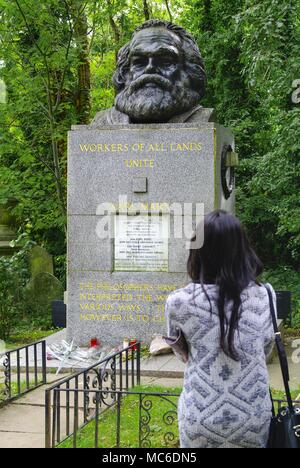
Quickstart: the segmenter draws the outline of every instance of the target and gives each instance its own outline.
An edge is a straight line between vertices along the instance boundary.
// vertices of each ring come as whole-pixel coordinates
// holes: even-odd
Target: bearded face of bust
[[[118,111],[128,115],[133,123],[167,122],[173,116],[181,114],[197,105],[204,94],[205,82],[205,73],[201,56],[195,42],[185,31],[178,27],[187,36],[181,36],[174,31],[165,27],[158,22],[158,25],[146,27],[137,31],[134,35],[132,41],[121,50],[118,57],[118,65],[114,80],[117,94],[115,101],[115,106]]]

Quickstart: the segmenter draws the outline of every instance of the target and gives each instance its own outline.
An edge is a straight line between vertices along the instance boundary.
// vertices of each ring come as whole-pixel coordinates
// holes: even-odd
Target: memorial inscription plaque
[[[141,215],[130,216],[124,215],[115,216],[115,259],[114,257],[115,266],[114,271],[129,271],[152,272],[160,271],[168,272],[168,255],[169,233],[169,219],[168,215],[157,216]]]

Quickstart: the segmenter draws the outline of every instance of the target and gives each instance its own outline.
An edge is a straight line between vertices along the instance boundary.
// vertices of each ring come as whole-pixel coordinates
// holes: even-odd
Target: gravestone
[[[53,259],[51,255],[46,251],[46,249],[40,246],[36,246],[31,249],[29,256],[29,265],[31,276],[31,278],[41,273],[48,273],[53,275]]]
[[[102,343],[113,345],[122,343],[125,338],[133,338],[149,343],[155,334],[165,334],[165,301],[171,292],[187,284],[186,266],[191,237],[197,222],[203,220],[203,215],[217,208],[234,212],[234,167],[237,163],[232,132],[216,123],[213,110],[203,108],[198,102],[204,94],[205,75],[201,55],[193,39],[181,28],[162,21],[150,21],[136,31],[131,42],[119,52],[117,71],[114,77],[117,94],[114,108],[98,113],[90,126],[73,126],[69,134],[68,161],[68,279],[67,320],[68,340],[74,339],[77,345],[87,345],[95,335]],[[178,59],[177,52],[185,57],[183,61]]]
[[[18,249],[18,248],[11,247],[10,243],[18,238],[14,229],[14,220],[11,216],[8,210],[9,205],[4,206],[0,206],[0,256],[10,256],[14,254]]]
[[[51,274],[47,272],[41,272],[36,274],[31,280],[26,287],[26,296],[27,302],[31,309],[33,313],[39,314],[43,314],[50,319],[51,307],[52,301],[59,300],[63,300],[64,289],[60,281],[56,277]]]
[[[26,288],[26,300],[33,314],[43,315],[46,319],[48,316],[50,324],[51,310],[51,303],[54,301],[63,299],[64,289],[60,281],[54,276],[53,261],[52,257],[43,246],[35,246],[30,251],[28,259],[31,278]]]

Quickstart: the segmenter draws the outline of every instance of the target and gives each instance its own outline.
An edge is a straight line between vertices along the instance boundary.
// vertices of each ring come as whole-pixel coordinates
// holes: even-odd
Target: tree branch
[[[165,0],[165,4],[169,15],[170,21],[173,22],[173,18],[170,7],[168,0]]]
[[[108,9],[109,21],[111,27],[114,35],[116,44],[118,44],[120,41],[121,36],[119,30],[115,21],[113,17],[112,9],[112,5],[111,0],[107,0]]]

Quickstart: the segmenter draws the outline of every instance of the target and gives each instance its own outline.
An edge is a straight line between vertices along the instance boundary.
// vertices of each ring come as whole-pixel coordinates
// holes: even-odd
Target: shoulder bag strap
[[[292,400],[289,384],[290,377],[289,376],[289,370],[288,361],[284,345],[283,344],[281,336],[281,333],[278,328],[276,315],[273,300],[272,293],[268,285],[265,285],[268,293],[271,313],[275,335],[275,340],[277,348],[280,364],[285,390],[287,400],[290,412],[293,414],[295,413],[293,405]]]

